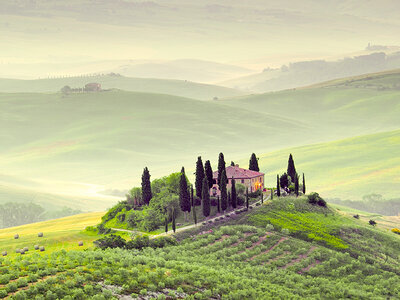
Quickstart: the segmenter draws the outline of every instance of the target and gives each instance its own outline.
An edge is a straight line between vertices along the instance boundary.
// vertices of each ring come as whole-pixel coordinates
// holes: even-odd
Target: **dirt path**
[[[233,210],[228,213],[218,215],[202,222],[197,223],[198,224],[193,224],[186,226],[178,228],[177,228],[175,233],[202,226],[203,222],[207,222],[207,223],[211,221],[214,222],[214,221],[222,216],[227,216],[227,215],[231,216],[235,215],[235,210]],[[111,228],[111,229],[116,231],[132,233],[134,234],[141,233],[140,231],[130,230],[125,229]],[[162,236],[168,236],[174,233],[173,230],[169,230],[167,233],[165,232],[155,235],[150,236],[150,238],[154,238]],[[254,209],[258,207],[262,207],[255,204],[260,203],[261,203],[261,199],[257,201],[252,204],[248,206]],[[267,201],[271,198],[269,194],[263,201]],[[244,206],[240,207],[243,208]]]

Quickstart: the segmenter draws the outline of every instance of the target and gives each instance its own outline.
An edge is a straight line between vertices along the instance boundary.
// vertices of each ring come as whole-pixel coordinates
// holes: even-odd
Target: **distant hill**
[[[132,78],[115,75],[73,77],[31,80],[0,79],[0,92],[13,93],[29,92],[38,93],[50,93],[59,92],[63,86],[69,85],[72,88],[78,88],[83,87],[88,83],[95,82],[101,84],[103,89],[110,89],[115,88],[129,91],[146,92],[175,95],[178,96],[204,100],[211,100],[215,97],[220,98],[237,96],[245,94],[243,92],[229,88],[180,80],[157,79],[145,78]]]
[[[284,65],[280,68],[266,68],[264,72],[230,80],[220,83],[221,85],[238,89],[256,92],[265,92],[296,88],[317,83],[324,81],[363,74],[391,70],[400,67],[400,52],[396,52],[388,55],[382,52],[362,55],[335,61],[316,60],[295,62],[288,65]]]
[[[367,135],[336,141],[285,149],[265,154],[259,154],[259,162],[261,170],[266,173],[266,182],[273,186],[276,181],[276,175],[286,173],[287,162],[289,153],[293,154],[297,171],[301,174],[305,172],[307,191],[319,191],[325,197],[359,200],[365,195],[372,194],[384,194],[386,199],[399,198],[400,188],[398,184],[400,171],[400,159],[398,150],[400,145],[400,129],[371,135]],[[397,215],[400,211],[393,211],[391,215]]]

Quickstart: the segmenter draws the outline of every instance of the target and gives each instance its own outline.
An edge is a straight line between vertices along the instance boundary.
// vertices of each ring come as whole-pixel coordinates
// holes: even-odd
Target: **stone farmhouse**
[[[232,182],[232,178],[235,179],[236,184],[238,183],[242,184],[248,188],[249,192],[254,192],[261,189],[262,191],[264,188],[264,178],[265,174],[263,173],[246,169],[240,168],[238,164],[234,166],[230,166],[226,167],[226,173],[228,181],[227,184],[227,190],[231,189]],[[219,196],[220,194],[217,182],[218,174],[218,170],[213,173],[213,185],[210,191],[210,196]]]

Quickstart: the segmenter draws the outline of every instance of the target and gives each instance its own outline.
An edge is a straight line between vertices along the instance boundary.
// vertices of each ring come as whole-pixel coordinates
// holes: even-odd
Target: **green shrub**
[[[25,287],[29,284],[28,283],[27,279],[23,278],[19,278],[21,279],[18,279],[17,284],[18,288]]]
[[[4,298],[8,296],[8,292],[4,289],[0,289],[0,298]]]
[[[6,288],[7,292],[10,293],[14,292],[18,290],[18,287],[16,283],[14,282],[10,282],[12,283],[8,283],[5,288]]]
[[[94,241],[94,244],[101,249],[114,248],[124,248],[126,245],[126,240],[121,237],[120,236],[112,234],[98,240]]]

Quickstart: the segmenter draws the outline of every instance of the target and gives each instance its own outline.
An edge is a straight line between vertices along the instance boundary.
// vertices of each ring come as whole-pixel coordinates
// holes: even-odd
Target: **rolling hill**
[[[6,79],[0,79],[0,92],[7,93],[52,93],[59,92],[61,88],[67,85],[73,88],[83,88],[85,84],[93,82],[100,83],[103,89],[120,89],[128,91],[144,92],[166,94],[204,100],[211,100],[215,97],[222,98],[244,95],[244,92],[229,88],[212,85],[203,84],[181,80],[142,78],[132,78],[121,76],[104,75],[102,76],[88,76],[30,80]]]
[[[266,173],[265,181],[272,185],[276,184],[276,174],[283,174],[286,170],[289,152],[293,154],[298,172],[306,174],[306,184],[308,191],[317,191],[324,197],[359,200],[365,195],[375,193],[383,195],[387,198],[398,198],[400,191],[398,183],[400,179],[400,160],[399,156],[400,130],[356,137],[337,141],[278,150],[274,152],[259,155],[259,161],[260,169]]]

